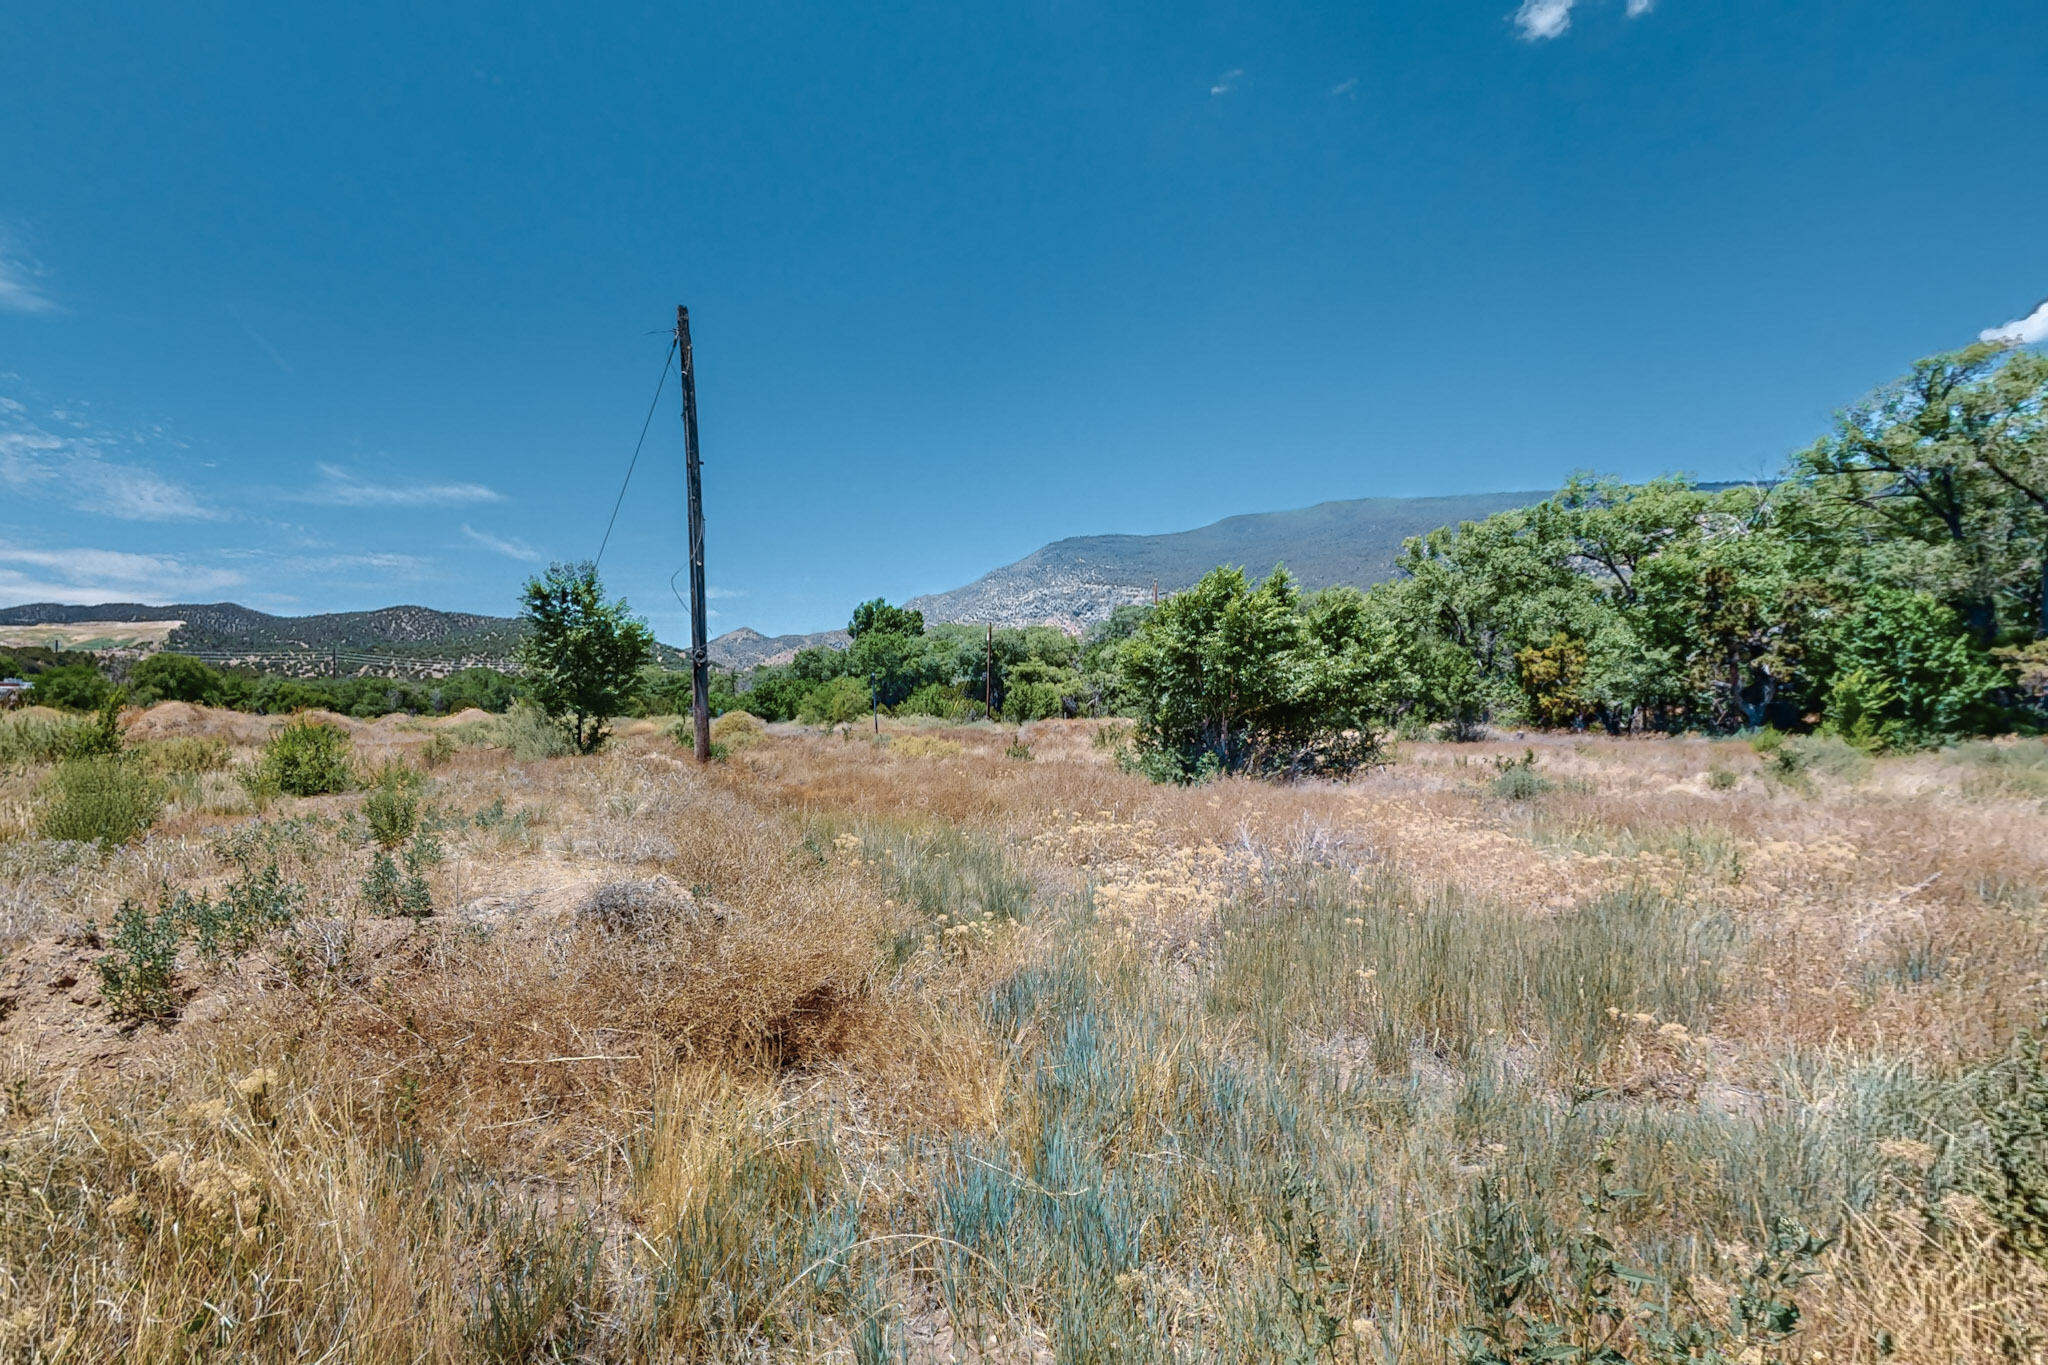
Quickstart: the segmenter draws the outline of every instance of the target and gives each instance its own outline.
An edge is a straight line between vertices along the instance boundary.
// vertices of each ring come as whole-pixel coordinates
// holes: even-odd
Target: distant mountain
[[[518,619],[400,605],[371,611],[295,616],[273,615],[231,603],[152,605],[117,603],[84,606],[38,603],[0,609],[0,627],[73,626],[83,623],[180,622],[159,643],[162,649],[195,655],[217,663],[295,674],[338,672],[344,675],[400,673],[439,676],[469,666],[509,669],[525,629]],[[666,645],[657,645],[658,659],[667,667],[687,667],[687,654]],[[151,640],[137,639],[139,650],[151,648]]]
[[[124,652],[142,653],[159,647],[228,664],[242,664],[291,673],[325,672],[337,667],[342,674],[392,671],[443,674],[465,666],[509,667],[525,629],[519,619],[400,606],[368,611],[294,617],[273,615],[231,603],[154,606],[123,602],[86,606],[38,603],[0,609],[0,630],[16,632],[34,628],[171,622],[173,629],[122,633],[112,629],[97,634]],[[844,630],[768,637],[744,627],[709,641],[710,660],[722,668],[742,668],[787,661],[800,647],[844,647],[850,639]],[[658,643],[657,656],[664,667],[687,668],[687,651]],[[100,642],[73,630],[65,632],[72,648],[102,648]]]
[[[798,650],[812,647],[845,648],[852,639],[844,629],[804,634],[791,634],[769,637],[744,626],[708,641],[709,661],[724,668],[748,669],[765,664],[787,663]]]
[[[1015,626],[1049,624],[1076,631],[1104,618],[1119,604],[1151,601],[1155,583],[1161,594],[1185,588],[1218,565],[1237,565],[1260,577],[1281,563],[1308,588],[1347,584],[1366,586],[1392,576],[1403,541],[1432,530],[1542,501],[1551,493],[1530,491],[1427,498],[1375,498],[1327,502],[1303,509],[1233,516],[1194,530],[1158,535],[1103,535],[1062,539],[958,589],[911,599],[906,605],[923,611],[927,619]]]

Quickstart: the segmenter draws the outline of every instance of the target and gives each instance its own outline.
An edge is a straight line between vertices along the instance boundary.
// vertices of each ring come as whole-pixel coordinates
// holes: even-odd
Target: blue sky
[[[15,6],[0,51],[0,600],[232,600],[287,613],[411,603],[502,613],[536,564],[594,553],[660,368],[675,303],[691,305],[698,350],[714,629],[830,627],[860,598],[951,588],[1064,534],[1184,529],[1230,514],[1346,497],[1552,487],[1575,469],[1728,478],[1767,473],[1849,401],[1919,357],[2027,316],[2048,288],[2048,7],[2039,0],[1440,0],[1322,5],[1268,3],[754,4],[637,6]],[[683,558],[679,426],[669,384],[603,569],[668,640],[688,633],[667,579]]]

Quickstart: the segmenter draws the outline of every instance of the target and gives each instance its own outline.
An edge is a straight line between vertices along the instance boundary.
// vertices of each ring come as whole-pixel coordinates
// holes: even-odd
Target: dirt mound
[[[223,738],[242,743],[261,743],[271,735],[281,722],[281,718],[253,714],[177,701],[164,701],[149,707],[127,724],[127,735],[134,740],[150,740],[180,737]]]
[[[428,722],[437,727],[453,727],[478,722],[486,722],[494,719],[493,713],[471,706],[448,716]]]

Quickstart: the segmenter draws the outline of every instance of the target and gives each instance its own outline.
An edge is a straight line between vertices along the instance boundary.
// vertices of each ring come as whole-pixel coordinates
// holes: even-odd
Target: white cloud
[[[1358,87],[1360,81],[1356,78],[1349,78],[1332,87],[1328,92],[1329,96],[1336,97],[1354,93]]]
[[[2048,300],[2044,300],[2027,316],[1981,332],[1980,341],[2012,345],[2031,345],[2048,342]]]
[[[747,596],[746,590],[726,588],[714,585],[706,588],[706,597],[710,600],[724,600],[740,598]]]
[[[1561,37],[1570,28],[1573,11],[1580,0],[1523,0],[1512,19],[1524,41],[1537,42]],[[1629,18],[1639,18],[1651,12],[1656,0],[1626,0],[1626,13]]]
[[[0,486],[60,498],[73,509],[130,521],[204,520],[218,515],[201,504],[191,491],[149,468],[110,457],[138,440],[120,435],[72,413],[57,410],[41,421],[29,416],[26,406],[12,399],[0,401]]]
[[[1574,0],[1524,0],[1513,19],[1523,38],[1529,42],[1552,39],[1562,35],[1569,28]]]
[[[472,483],[381,485],[362,482],[344,469],[323,463],[315,466],[326,481],[324,485],[300,496],[301,501],[336,506],[361,507],[415,507],[456,505],[504,501],[503,495],[484,485]]]
[[[1235,87],[1236,82],[1243,77],[1245,73],[1241,67],[1224,72],[1212,85],[1209,93],[1213,96],[1220,96],[1230,93]]]
[[[32,314],[57,311],[57,304],[43,290],[38,281],[43,272],[37,264],[13,248],[4,235],[0,235],[0,310]]]
[[[85,605],[121,601],[156,604],[200,599],[247,582],[240,572],[196,564],[171,556],[79,547],[54,550],[43,550],[0,543],[0,601],[15,604],[41,600]]]
[[[522,540],[515,538],[503,538],[477,530],[465,523],[461,528],[463,535],[476,544],[517,561],[531,563],[539,563],[545,558],[542,554]]]

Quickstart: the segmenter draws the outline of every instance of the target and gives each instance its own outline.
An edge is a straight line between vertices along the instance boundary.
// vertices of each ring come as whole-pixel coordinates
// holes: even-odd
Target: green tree
[[[2048,566],[2048,420],[2048,360],[2029,352],[1979,345],[1917,361],[1909,373],[1838,418],[1832,432],[1794,458],[1794,473],[1813,490],[1814,530],[1847,554],[1869,559],[1894,586],[1934,592],[1956,607],[1980,642],[1991,643],[2004,622],[2023,622],[2029,634],[2048,629],[2048,600],[2042,581]]]
[[[225,691],[223,673],[197,658],[171,652],[158,652],[140,661],[129,674],[129,687],[137,703],[144,706],[163,700],[220,705]]]
[[[43,705],[78,711],[94,711],[100,707],[113,690],[112,685],[90,662],[78,662],[47,668],[33,677],[32,700]]]
[[[528,628],[518,652],[527,691],[541,712],[565,730],[581,753],[593,753],[609,734],[608,722],[629,709],[639,682],[639,671],[653,654],[653,634],[645,622],[632,614],[624,598],[607,604],[595,565],[588,563],[556,564],[528,582],[522,596],[522,617]]]
[[[1389,645],[1372,627],[1363,596],[1351,590],[1302,598],[1283,569],[1253,587],[1238,568],[1215,569],[1190,589],[1166,601],[1140,628],[1123,653],[1123,687],[1137,710],[1139,750],[1169,762],[1183,779],[1191,778],[1207,763],[1228,771],[1295,773],[1348,770],[1376,758],[1395,670]]]
[[[882,633],[911,636],[923,635],[926,623],[921,612],[891,605],[880,597],[857,605],[848,625],[848,632],[856,641],[871,633]]]
[[[1835,629],[1831,652],[1833,671],[1828,697],[1827,727],[1854,741],[1872,747],[1911,747],[1998,728],[2002,720],[1995,697],[2006,681],[2001,671],[1976,647],[1953,610],[1928,595],[1876,587]]]
[[[847,675],[841,676],[813,687],[804,697],[798,708],[797,717],[804,724],[829,726],[852,722],[870,713],[871,696],[865,679]]]

